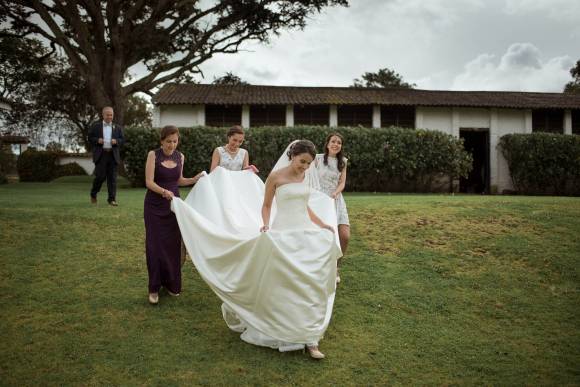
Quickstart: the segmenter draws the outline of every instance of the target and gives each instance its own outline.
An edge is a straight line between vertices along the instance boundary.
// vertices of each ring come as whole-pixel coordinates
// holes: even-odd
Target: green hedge
[[[247,131],[244,146],[249,151],[251,163],[258,167],[262,178],[266,177],[286,146],[295,139],[308,139],[314,142],[321,154],[325,139],[329,132],[339,132],[345,137],[344,150],[349,161],[348,166],[347,191],[428,191],[433,189],[433,183],[441,178],[446,181],[445,190],[449,187],[449,176],[456,178],[467,175],[471,168],[471,155],[464,150],[462,141],[442,132],[418,129],[386,128],[346,128],[300,127],[267,127],[253,128]],[[192,128],[180,128],[180,140],[179,149],[185,156],[184,176],[190,176],[200,171],[209,169],[213,149],[217,146],[225,144],[226,128],[194,127]],[[125,133],[126,142],[122,152],[128,178],[134,186],[144,186],[145,161],[148,151],[159,146],[158,131],[154,129],[126,128]]]
[[[58,154],[53,152],[39,151],[32,149],[28,149],[19,156],[17,162],[17,167],[19,178],[21,182],[47,182],[57,177],[57,171],[58,167],[57,163],[58,159]]]
[[[544,133],[533,133],[531,134],[509,134],[500,138],[499,147],[507,162],[514,186],[519,193],[530,194],[580,195],[580,136]]]

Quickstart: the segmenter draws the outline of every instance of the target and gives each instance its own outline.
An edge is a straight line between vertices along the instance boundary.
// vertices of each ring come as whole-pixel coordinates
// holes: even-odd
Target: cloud
[[[484,53],[479,55],[474,59],[466,64],[462,73],[455,77],[452,84],[451,90],[495,90],[561,92],[564,86],[570,79],[569,70],[575,62],[567,55],[552,58],[543,62],[540,50],[531,43],[513,43],[498,61],[495,55]]]
[[[560,91],[569,78],[570,58],[578,59],[580,54],[577,36],[580,37],[580,25],[569,18],[559,20],[549,16],[550,12],[569,12],[580,20],[576,5],[580,0],[553,0],[558,6],[551,7],[552,1],[534,0],[464,0],[460,1],[438,0],[366,0],[350,2],[350,7],[330,7],[311,17],[304,30],[284,30],[279,36],[273,36],[269,44],[249,43],[243,46],[244,51],[234,55],[217,55],[202,65],[206,83],[230,70],[252,84],[311,86],[348,86],[365,72],[373,72],[386,67],[397,71],[407,81],[426,89],[484,89],[545,90]]]
[[[500,68],[505,69],[532,68],[538,69],[541,68],[540,55],[540,50],[530,43],[516,43],[511,45],[501,59]]]
[[[512,15],[521,15],[533,13],[540,13],[558,21],[576,21],[580,20],[580,2],[576,0],[506,0],[503,10],[503,12]]]

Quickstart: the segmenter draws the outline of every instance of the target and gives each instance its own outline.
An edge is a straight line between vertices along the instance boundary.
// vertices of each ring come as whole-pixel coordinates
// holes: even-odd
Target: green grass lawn
[[[0,339],[0,385],[232,385],[236,384],[301,385],[451,384],[538,385],[580,385],[580,198],[480,196],[347,194],[346,198],[353,228],[350,252],[344,262],[332,320],[321,346],[328,358],[318,363],[301,352],[283,353],[246,344],[222,320],[218,299],[206,286],[189,261],[184,267],[183,296],[174,299],[162,294],[159,307],[147,304],[147,276],[144,253],[143,189],[121,188],[118,195],[119,208],[108,207],[102,192],[99,207],[89,205],[90,178],[65,178],[53,183],[23,183],[0,186]]]

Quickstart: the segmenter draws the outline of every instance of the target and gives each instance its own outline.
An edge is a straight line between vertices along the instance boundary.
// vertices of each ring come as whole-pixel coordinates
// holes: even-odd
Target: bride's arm
[[[276,187],[276,179],[271,174],[266,181],[264,199],[261,212],[262,215],[263,225],[260,229],[261,232],[267,231],[269,228],[271,209]]]
[[[328,229],[330,231],[334,232],[334,230],[331,226],[326,224],[311,210],[309,206],[307,206],[308,214],[312,222],[322,228]]]

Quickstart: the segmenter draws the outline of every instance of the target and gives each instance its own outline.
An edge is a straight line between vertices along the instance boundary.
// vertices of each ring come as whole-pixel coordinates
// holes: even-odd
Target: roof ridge
[[[185,104],[250,105],[370,105],[442,106],[453,107],[477,107],[488,108],[492,107],[513,108],[553,108],[580,109],[580,95],[549,92],[441,90],[410,89],[396,88],[366,88],[322,86],[239,85],[187,84],[168,83],[153,97],[153,103],[158,105]]]

